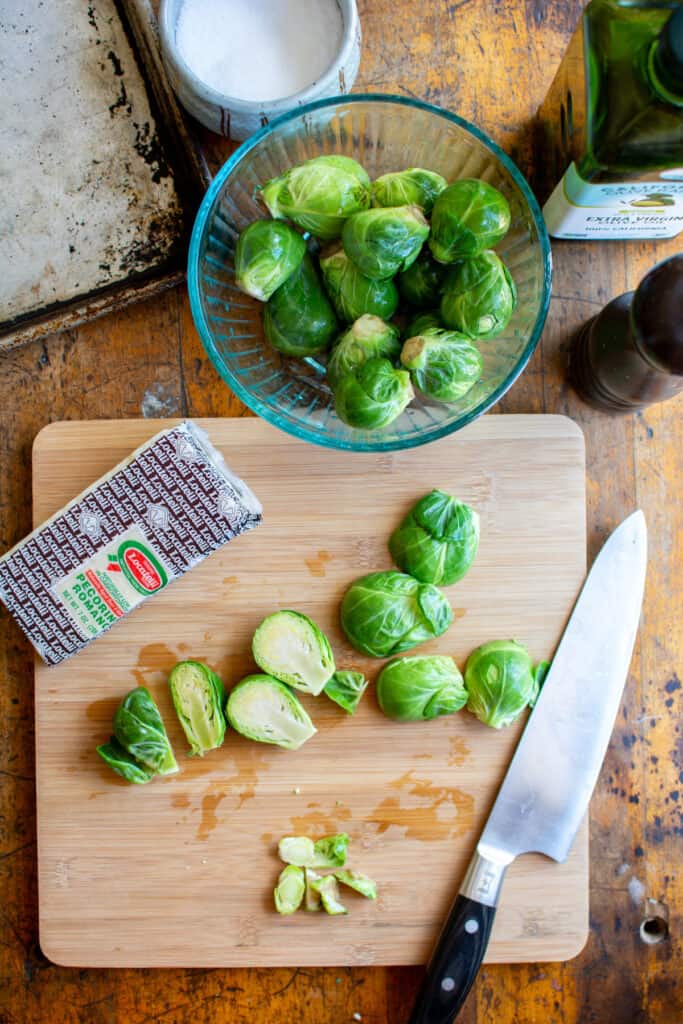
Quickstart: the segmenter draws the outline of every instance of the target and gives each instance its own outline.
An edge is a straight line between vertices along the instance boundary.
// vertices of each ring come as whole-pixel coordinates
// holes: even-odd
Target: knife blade
[[[647,554],[647,529],[642,511],[635,511],[616,528],[599,552],[576,602],[533,712],[530,716],[492,808],[461,887],[428,966],[409,1024],[450,1024],[464,1002],[485,954],[505,871],[518,855],[537,851],[560,862],[566,858],[589,802],[614,724],[630,664],[643,597]]]

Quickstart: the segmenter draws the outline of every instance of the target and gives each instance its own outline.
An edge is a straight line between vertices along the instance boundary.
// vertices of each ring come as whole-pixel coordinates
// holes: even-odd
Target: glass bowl
[[[456,431],[486,411],[504,394],[527,364],[543,329],[550,297],[551,259],[549,243],[541,212],[525,179],[510,158],[479,129],[455,115],[425,103],[401,97],[380,95],[354,95],[311,103],[276,120],[247,140],[222,167],[208,190],[196,218],[189,251],[188,282],[192,314],[205,349],[223,380],[250,409],[286,432],[324,446],[361,451],[388,451],[421,445]],[[503,192],[511,206],[511,229],[496,249],[510,269],[518,290],[518,304],[508,327],[498,338],[479,342],[484,364],[482,378],[460,401],[445,404],[418,395],[400,417],[383,429],[360,430],[347,426],[335,415],[333,398],[325,378],[324,356],[293,359],[278,354],[263,337],[260,303],[239,291],[234,284],[233,254],[237,236],[247,224],[265,214],[256,194],[259,186],[294,165],[321,154],[343,154],[357,159],[373,179],[383,173],[419,165],[441,173],[449,182],[464,177],[482,178]]]

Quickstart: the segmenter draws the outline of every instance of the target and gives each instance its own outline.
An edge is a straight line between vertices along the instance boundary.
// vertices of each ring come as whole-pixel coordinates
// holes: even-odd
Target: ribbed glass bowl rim
[[[510,157],[483,131],[462,117],[425,102],[393,94],[360,93],[319,100],[300,106],[270,122],[242,143],[216,174],[203,199],[195,219],[188,255],[188,286],[192,316],[203,345],[219,375],[245,405],[264,419],[289,434],[329,448],[369,452],[400,450],[416,447],[439,439],[462,428],[485,413],[505,394],[525,368],[540,338],[546,320],[550,300],[552,265],[550,242],[540,208],[526,180]],[[199,284],[199,259],[202,239],[214,201],[237,164],[265,138],[276,131],[281,126],[310,112],[336,106],[363,103],[387,103],[426,111],[458,126],[471,134],[486,146],[511,175],[526,201],[538,232],[543,262],[543,278],[541,303],[531,336],[517,363],[497,389],[476,407],[455,420],[411,436],[384,441],[355,441],[315,432],[303,423],[295,423],[279,414],[252,394],[227,367],[213,343],[211,330],[203,312]]]

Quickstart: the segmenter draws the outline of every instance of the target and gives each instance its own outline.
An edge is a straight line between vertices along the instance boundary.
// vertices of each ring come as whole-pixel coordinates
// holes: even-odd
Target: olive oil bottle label
[[[683,229],[683,168],[662,172],[659,180],[654,180],[590,183],[582,180],[573,161],[542,209],[549,235],[558,238],[585,239],[672,238]]]

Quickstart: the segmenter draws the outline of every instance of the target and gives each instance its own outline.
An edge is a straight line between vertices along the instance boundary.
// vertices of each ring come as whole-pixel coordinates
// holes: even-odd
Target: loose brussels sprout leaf
[[[437,263],[431,256],[429,252],[423,249],[417,258],[409,268],[398,275],[398,286],[401,297],[411,305],[422,309],[438,304],[443,280],[446,272],[443,265]]]
[[[274,890],[274,901],[277,912],[284,915],[292,914],[298,909],[303,901],[306,887],[304,873],[300,867],[289,865],[280,873],[277,885]]]
[[[361,273],[338,244],[334,249],[322,254],[319,260],[325,286],[339,319],[344,322],[352,322],[366,314],[372,314],[387,321],[395,312],[398,306],[399,296],[395,283],[391,280],[373,280]]]
[[[421,208],[426,215],[430,214],[436,198],[447,186],[447,180],[435,172],[420,168],[409,168],[403,171],[387,173],[375,180],[372,186],[373,205],[379,207],[394,207],[406,205],[415,205]]]
[[[529,700],[529,707],[534,708],[546,677],[550,668],[550,663],[546,661],[540,661],[535,667],[533,671],[534,687],[532,695]]]
[[[443,634],[452,622],[453,612],[445,596],[433,585],[421,583],[408,575],[392,571],[370,574],[355,581],[346,591],[341,606],[341,623],[346,636],[354,647],[362,653],[383,658],[397,654]]]
[[[508,269],[495,252],[487,251],[477,256],[457,263],[449,273],[445,281],[440,310],[443,321],[447,326],[476,338],[487,339],[499,335],[509,323],[517,301],[516,289]]]
[[[263,671],[299,690],[315,695],[320,693],[335,671],[334,657],[328,640],[315,623],[306,616],[295,611],[283,610],[266,617],[255,631],[252,643],[253,658]]]
[[[417,655],[393,660],[383,667],[377,681],[377,696],[380,707],[387,716],[399,721],[422,721],[457,712],[466,704],[468,698],[460,671],[451,657],[438,655],[426,656]]]
[[[278,852],[281,859],[287,863],[302,867],[318,869],[338,867],[345,864],[347,850],[349,842],[349,837],[345,832],[325,837],[315,842],[307,837],[292,836],[284,837],[279,843]]]
[[[323,907],[328,914],[333,915],[339,915],[346,914],[348,911],[341,903],[338,883],[334,875],[327,875],[312,883],[313,888],[318,892],[321,898]]]
[[[368,685],[368,681],[362,673],[348,670],[338,670],[327,684],[324,691],[327,696],[350,714],[354,713]]]
[[[136,784],[144,784],[150,781],[156,773],[140,762],[135,758],[112,736],[109,742],[98,746],[96,750],[101,759],[115,772],[127,781]]]
[[[474,256],[496,245],[506,234],[510,225],[510,210],[506,199],[497,189],[485,182],[475,179],[462,179],[449,186],[438,196],[433,208],[429,246],[435,259],[446,264]]]
[[[333,348],[327,364],[327,376],[330,387],[335,388],[344,375],[354,372],[370,358],[384,358],[393,361],[397,359],[401,350],[398,328],[391,324],[387,324],[377,316],[366,314],[354,322],[340,337]]]
[[[146,687],[137,687],[126,696],[116,711],[113,720],[113,730],[116,738],[128,753],[155,772],[161,774],[169,774],[179,771],[159,710]]]
[[[324,240],[329,240],[339,236],[346,218],[369,207],[371,198],[370,178],[362,167],[353,159],[342,156],[322,156],[310,160],[287,171],[282,175],[267,182],[261,190],[261,197],[273,218],[288,218],[301,228]]]
[[[438,310],[436,310],[419,313],[408,325],[403,333],[405,339],[421,335],[426,330],[432,328],[445,329]]]
[[[437,585],[449,585],[461,579],[469,569],[477,552],[479,540],[479,516],[472,508],[440,490],[434,490],[418,501],[389,539],[389,550],[397,566],[420,581]]]
[[[315,912],[321,910],[321,900],[319,891],[313,887],[320,880],[321,876],[311,868],[304,868],[304,874],[306,887],[305,890],[305,901],[304,905],[306,911]]]
[[[350,839],[347,833],[341,833],[325,837],[315,842],[315,851],[316,863],[312,866],[322,868],[343,867],[345,863],[347,851]]]
[[[265,336],[274,348],[286,355],[302,357],[322,351],[330,344],[338,329],[338,323],[332,307],[322,287],[310,256],[306,254],[296,271],[275,291],[264,307],[263,320]]]
[[[453,402],[463,397],[474,385],[481,376],[483,361],[479,351],[469,338],[456,332],[432,327],[425,330],[420,335],[407,339],[401,351],[401,363],[410,370],[413,383],[423,394],[438,401]]]
[[[497,729],[508,726],[516,720],[535,694],[535,685],[531,659],[525,647],[513,641],[491,641],[476,649],[468,658],[465,673],[465,685],[469,695],[467,707],[482,722]]]
[[[409,373],[404,370],[396,370],[387,358],[372,357],[352,373],[345,374],[337,383],[334,393],[336,413],[342,421],[356,428],[374,429],[386,426],[398,417],[408,405],[414,396]]]
[[[241,232],[236,245],[234,261],[237,287],[247,294],[263,302],[267,301],[274,292],[279,287],[298,269],[306,252],[306,242],[293,228],[279,221],[259,220],[250,224]]]
[[[226,708],[226,716],[231,726],[238,732],[252,740],[277,745],[287,749],[297,749],[317,731],[305,710],[295,695],[283,683],[269,675],[255,674],[246,677],[234,687],[229,696]]]
[[[429,233],[429,225],[418,206],[401,206],[386,208],[375,208],[356,214],[345,222],[342,233],[342,245],[347,255],[367,277],[380,280],[392,277],[401,270],[406,270],[417,257],[423,244]]]
[[[223,710],[225,702],[225,691],[220,678],[205,664],[192,661],[184,661],[177,664],[172,670],[169,677],[169,685],[175,709],[193,755],[203,756],[207,751],[220,747],[224,740],[226,725]]]
[[[369,899],[373,900],[377,898],[377,887],[375,882],[370,878],[358,872],[349,870],[336,871],[334,874],[337,881],[353,889]]]

